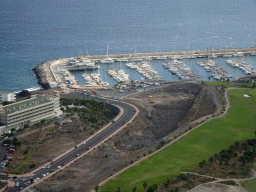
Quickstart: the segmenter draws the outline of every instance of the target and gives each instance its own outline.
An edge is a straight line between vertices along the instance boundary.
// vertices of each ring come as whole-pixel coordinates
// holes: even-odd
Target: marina
[[[218,50],[212,50],[210,51],[202,50],[165,53],[138,53],[130,55],[125,54],[102,56],[90,56],[69,58],[50,61],[52,70],[52,78],[49,72],[47,76],[50,87],[54,87],[64,81],[67,87],[72,87],[81,86],[88,87],[93,86],[98,88],[101,87],[112,87],[122,81],[127,82],[131,80],[156,81],[162,80],[175,81],[179,80],[190,81],[212,81],[228,79],[232,80],[233,78],[249,75],[255,73],[254,69],[256,64],[256,58],[253,54],[256,48],[244,49],[242,53],[239,48],[234,51],[225,49],[224,51]],[[92,63],[96,66],[100,66],[94,70],[69,70],[69,67],[78,65],[81,63]],[[100,61],[105,58],[110,58],[114,63],[100,63]],[[244,62],[239,62],[236,68],[234,64],[232,65],[226,61],[231,59],[233,63],[238,60]],[[224,56],[231,53],[237,53],[228,58]],[[88,77],[84,73],[89,74],[91,80],[87,82]],[[56,78],[57,74],[62,75]],[[90,75],[95,73],[99,75]],[[99,76],[101,80],[97,80]]]
[[[90,59],[86,59],[84,60],[82,59],[78,61],[77,59],[69,59],[69,63],[67,67],[66,68],[67,70],[72,71],[76,71],[95,70],[100,68],[100,66],[99,65],[95,65],[95,62],[91,62]]]
[[[163,66],[170,71],[171,71],[171,73],[176,75],[179,79],[189,81],[200,81],[203,79],[197,75],[199,74],[194,73],[189,66],[182,62],[183,61],[174,60],[172,61],[167,63],[163,63]]]
[[[119,69],[114,69],[110,70],[106,70],[108,71],[106,72],[118,82],[128,82],[129,80],[129,74],[127,74],[123,71],[125,70]]]
[[[86,84],[85,86],[103,86],[107,87],[110,85],[106,82],[103,82],[100,76],[100,73],[96,73],[88,74],[85,73],[83,74],[82,75],[84,79]]]
[[[132,69],[136,69],[138,73],[139,73],[147,80],[161,80],[162,78],[158,73],[157,71],[153,70],[147,61],[142,61],[144,62],[134,63],[127,63],[126,66]]]
[[[256,71],[255,71],[253,66],[248,64],[245,62],[238,59],[230,59],[226,61],[226,63],[235,68],[237,68],[243,71],[245,73],[243,74],[250,75],[255,75],[256,73]]]
[[[211,75],[210,76],[217,80],[226,79],[231,79],[232,77],[232,75],[226,71],[226,69],[224,67],[220,66],[213,60],[206,60],[208,61],[201,62],[197,62],[198,65],[204,68],[207,72],[211,72]]]

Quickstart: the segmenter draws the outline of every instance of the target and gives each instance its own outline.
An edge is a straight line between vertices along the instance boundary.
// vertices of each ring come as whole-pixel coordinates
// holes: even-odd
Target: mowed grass
[[[232,87],[234,86],[231,82],[227,83],[228,82],[214,81],[204,81],[204,84],[207,85],[211,86],[222,85]]]
[[[122,192],[131,192],[133,187],[137,187],[137,192],[143,191],[143,182],[147,182],[148,185],[157,184],[172,178],[180,174],[181,171],[193,171],[194,167],[198,167],[198,163],[204,159],[207,160],[212,155],[228,147],[236,141],[241,141],[255,137],[254,132],[256,129],[256,115],[255,111],[256,103],[256,90],[244,89],[237,89],[235,90],[230,90],[228,93],[231,106],[226,116],[209,122],[197,128],[179,140],[148,159],[118,175],[117,177],[108,181],[107,183],[100,187],[100,192],[107,191],[111,192],[120,187]],[[253,96],[249,98],[245,98],[244,93]]]
[[[252,192],[256,192],[256,178],[251,180],[240,182],[241,184],[247,191]]]

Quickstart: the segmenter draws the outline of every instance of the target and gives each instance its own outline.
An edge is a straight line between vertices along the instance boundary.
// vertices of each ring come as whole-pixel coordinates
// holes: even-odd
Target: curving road
[[[52,167],[48,168],[41,169],[37,171],[30,177],[28,177],[18,178],[14,181],[19,183],[19,186],[15,186],[10,189],[4,191],[9,191],[14,192],[19,191],[20,188],[25,186],[31,179],[31,178],[35,179],[44,177],[42,175],[47,173],[51,173],[51,171],[55,172],[58,168],[58,166],[62,166],[65,165],[75,159],[78,158],[78,154],[81,155],[81,154],[86,152],[86,147],[88,147],[92,148],[108,137],[116,131],[123,126],[123,122],[127,122],[132,119],[133,116],[135,115],[136,109],[132,106],[128,104],[115,100],[111,100],[112,103],[122,108],[124,111],[120,118],[103,130],[90,139],[84,144],[81,145],[75,149],[56,160],[51,166]],[[69,94],[65,95],[65,97],[70,98],[82,98],[93,99],[97,101],[107,101],[107,99],[103,98],[88,96],[84,95],[79,92],[74,92]],[[6,176],[0,176],[0,179],[6,179],[4,180],[11,179]]]

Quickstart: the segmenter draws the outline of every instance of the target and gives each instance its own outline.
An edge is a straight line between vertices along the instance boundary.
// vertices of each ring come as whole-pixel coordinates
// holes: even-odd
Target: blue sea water
[[[61,57],[68,57],[88,54],[93,55],[106,54],[106,47],[109,42],[109,54],[130,53],[139,52],[177,51],[181,50],[210,49],[254,46],[256,27],[255,0],[242,1],[238,0],[171,0],[149,0],[145,1],[139,0],[111,0],[107,1],[97,0],[67,0],[63,1],[55,0],[0,0],[0,89],[15,91],[37,86],[37,80],[31,69],[38,64],[46,60]],[[176,79],[169,72],[162,67],[161,63],[157,61],[150,64],[166,79]],[[194,60],[188,60],[188,64],[205,79],[209,76],[196,65]],[[102,70],[102,77],[112,85],[117,83]],[[125,68],[132,78],[140,78],[140,75]],[[230,69],[226,69],[233,71],[234,75],[244,75],[237,69]],[[255,66],[255,58],[245,58],[251,64]],[[217,58],[218,63],[225,65],[224,58]],[[78,80],[82,84],[81,74],[77,73]]]

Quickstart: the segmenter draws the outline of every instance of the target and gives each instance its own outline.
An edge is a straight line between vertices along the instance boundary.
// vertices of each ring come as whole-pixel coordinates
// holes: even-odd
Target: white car
[[[50,167],[50,165],[47,165],[46,168],[49,169]]]
[[[46,167],[47,166],[42,166],[42,169],[45,169]]]
[[[47,176],[45,175],[47,174],[42,174],[43,177]]]
[[[121,90],[118,92],[124,93],[126,91]]]
[[[59,169],[62,167],[60,166],[56,167]]]
[[[16,187],[20,185],[19,184],[18,181],[15,185]]]
[[[84,146],[86,143],[87,142],[83,142]]]

